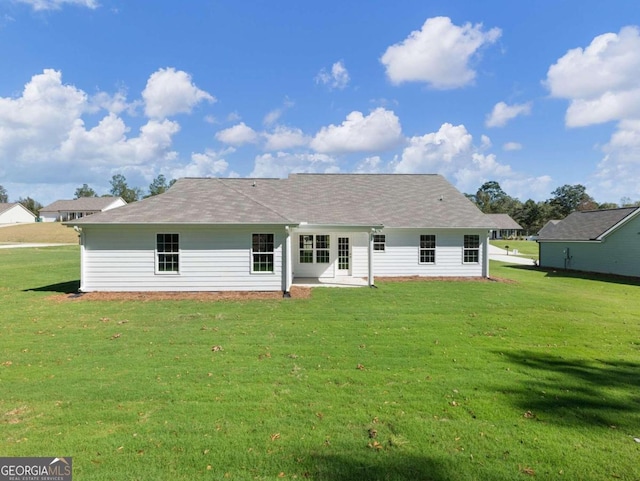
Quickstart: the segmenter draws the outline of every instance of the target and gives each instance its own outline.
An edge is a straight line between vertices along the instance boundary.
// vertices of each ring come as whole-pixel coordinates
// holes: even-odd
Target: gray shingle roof
[[[553,241],[557,240],[566,241],[582,241],[597,240],[604,234],[619,224],[638,212],[640,208],[636,207],[588,211],[577,211],[572,213],[564,219],[558,222],[552,223],[547,223],[539,233],[539,241]]]
[[[363,226],[455,228],[492,228],[494,223],[469,200],[440,175],[404,174],[293,174],[285,179],[246,179],[190,178],[178,180],[166,193],[112,210],[93,215],[70,223],[74,224],[131,223],[171,223],[194,224],[216,223],[227,224],[297,224],[302,223],[328,225]]]
[[[491,220],[495,225],[496,228],[502,230],[522,230],[523,228],[512,218],[507,214],[501,213],[496,214],[486,214]]]
[[[68,200],[58,200],[40,210],[41,213],[51,212],[82,211],[101,211],[115,202],[120,197],[83,197],[78,199]]]

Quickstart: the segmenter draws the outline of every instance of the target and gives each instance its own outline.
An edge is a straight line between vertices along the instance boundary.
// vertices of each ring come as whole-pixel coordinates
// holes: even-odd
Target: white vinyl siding
[[[0,214],[0,224],[31,223],[35,222],[36,217],[20,204],[15,204],[15,205],[7,209]]]
[[[487,237],[487,230],[466,231],[457,229],[440,229],[436,230],[414,229],[384,229],[386,252],[373,252],[374,275],[380,277],[411,276],[446,277],[483,277],[483,245]],[[353,276],[367,277],[367,268],[368,236],[364,234],[353,235]],[[420,235],[431,234],[436,235],[436,254],[437,260],[436,264],[420,263]],[[463,264],[463,246],[465,234],[480,235],[479,263]]]
[[[82,265],[83,276],[81,288],[85,292],[96,291],[277,291],[283,288],[282,263],[282,248],[284,240],[284,228],[266,227],[262,229],[234,227],[188,226],[83,226],[84,243]],[[179,275],[156,275],[156,236],[159,232],[178,233],[180,245]],[[252,234],[258,232],[274,232],[273,272],[251,275],[252,257]]]

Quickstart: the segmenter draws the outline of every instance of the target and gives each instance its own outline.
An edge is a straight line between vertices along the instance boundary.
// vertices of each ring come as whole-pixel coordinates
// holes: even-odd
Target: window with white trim
[[[299,236],[299,262],[302,264],[326,264],[330,263],[330,235],[322,234],[317,235],[305,234]]]
[[[270,273],[274,272],[274,234],[267,234],[259,233],[257,234],[252,234],[252,262],[251,273]]]
[[[179,273],[179,259],[180,255],[179,242],[179,234],[175,233],[159,233],[156,237],[156,273]]]
[[[386,249],[386,236],[383,234],[373,234],[373,250],[376,251],[384,252]]]
[[[464,235],[463,258],[463,263],[479,263],[480,255],[480,235]]]
[[[435,264],[436,254],[436,235],[420,235],[419,259],[419,263],[424,264]]]

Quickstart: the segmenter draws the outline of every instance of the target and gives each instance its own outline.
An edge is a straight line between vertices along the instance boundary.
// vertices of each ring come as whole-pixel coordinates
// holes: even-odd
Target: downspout
[[[373,262],[374,242],[373,242],[375,230],[373,228],[369,234],[368,258],[368,283],[369,287],[375,288],[374,279],[373,266]]]
[[[290,226],[285,226],[286,235],[285,240],[285,257],[284,261],[285,277],[285,284],[284,288],[283,297],[288,298],[292,297],[290,292],[292,283],[292,265],[293,267],[292,259],[291,236],[291,230]]]

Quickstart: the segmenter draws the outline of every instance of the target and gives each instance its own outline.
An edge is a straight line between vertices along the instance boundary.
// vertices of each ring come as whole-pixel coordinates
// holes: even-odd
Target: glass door
[[[350,275],[350,262],[351,258],[350,245],[350,241],[349,237],[338,237],[338,256],[337,260],[338,264],[338,273],[341,275]]]

